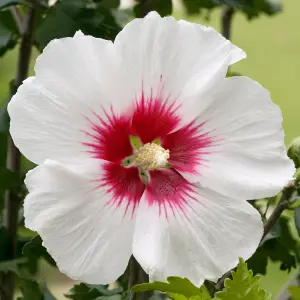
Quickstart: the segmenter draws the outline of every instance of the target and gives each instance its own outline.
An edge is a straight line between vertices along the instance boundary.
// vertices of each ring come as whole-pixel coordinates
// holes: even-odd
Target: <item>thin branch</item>
[[[15,6],[12,6],[10,9],[16,25],[17,25],[19,32],[22,35],[24,31],[24,19],[22,14],[19,8]]]
[[[282,193],[281,198],[278,204],[267,221],[264,226],[264,233],[262,239],[262,241],[275,224],[281,215],[283,211],[289,207],[289,203],[290,197],[291,197],[294,190],[294,184],[292,184],[283,189]]]
[[[235,11],[234,9],[226,5],[225,4],[222,8],[221,13],[222,33],[222,34],[226,39],[230,40],[231,38],[231,29],[232,21]]]
[[[10,98],[13,96],[18,88],[27,77],[29,68],[29,64],[31,56],[34,30],[36,13],[36,7],[33,3],[32,6],[28,7],[26,16],[24,22],[23,21],[24,26],[22,30],[22,35],[19,52],[17,72],[14,84],[11,90]],[[7,259],[14,259],[16,256],[16,252],[18,216],[20,203],[20,200],[18,196],[18,191],[12,190],[8,190],[5,195],[4,220],[4,226],[8,233],[9,239],[8,252],[11,256]],[[7,168],[13,172],[20,172],[20,160],[21,156],[19,151],[14,144],[11,137],[9,135],[7,153]],[[2,290],[7,292],[0,294],[0,300],[12,300],[14,292],[14,276],[12,273],[2,274],[0,281],[2,288]]]
[[[289,201],[294,191],[294,182],[291,182],[290,184],[283,189],[281,197],[276,207],[267,221],[264,226],[264,232],[260,243],[260,247],[265,237],[270,231],[280,217],[284,210],[288,208],[289,206]],[[226,279],[231,277],[231,272],[235,270],[237,268],[234,268],[223,275],[221,279],[217,282],[216,286],[216,290],[219,291],[223,289],[224,287],[224,283]]]

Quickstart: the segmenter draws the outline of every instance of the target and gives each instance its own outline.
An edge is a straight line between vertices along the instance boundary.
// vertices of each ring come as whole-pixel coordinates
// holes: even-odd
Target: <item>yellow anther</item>
[[[134,162],[136,166],[146,171],[153,170],[164,167],[167,165],[169,157],[170,157],[169,150],[166,150],[162,147],[161,146],[154,143],[147,143],[134,152]]]

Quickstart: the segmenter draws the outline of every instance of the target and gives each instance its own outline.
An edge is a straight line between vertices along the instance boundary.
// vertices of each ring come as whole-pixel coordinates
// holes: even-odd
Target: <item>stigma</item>
[[[159,145],[154,143],[146,143],[134,152],[134,165],[139,168],[145,171],[148,171],[166,167],[168,163],[168,160],[170,156],[170,152]]]

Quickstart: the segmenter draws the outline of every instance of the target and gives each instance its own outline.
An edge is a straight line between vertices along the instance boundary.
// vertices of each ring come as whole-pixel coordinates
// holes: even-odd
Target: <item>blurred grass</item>
[[[261,16],[260,18],[250,22],[241,14],[237,14],[234,19],[232,29],[232,41],[246,51],[248,58],[233,66],[232,70],[255,79],[271,92],[272,98],[281,108],[283,115],[283,124],[286,134],[286,143],[289,143],[292,139],[300,134],[300,37],[299,33],[300,23],[299,13],[300,9],[300,0],[283,0],[284,12],[274,17]],[[8,53],[4,58],[0,58],[0,105],[4,102],[8,95],[8,82],[14,78],[16,67],[17,49]],[[263,286],[274,295],[278,293],[290,275],[284,272],[280,272],[278,264],[271,263],[268,267],[268,274],[263,280]],[[55,270],[44,266],[40,275],[49,282],[50,286],[57,294],[61,294],[67,290],[71,283],[64,277],[57,275]],[[209,22],[200,16],[188,17],[189,21],[204,23],[219,29],[220,19],[220,13],[217,9],[211,16]],[[176,13],[176,17],[187,18],[183,14]],[[37,55],[35,50],[34,52],[32,63]]]

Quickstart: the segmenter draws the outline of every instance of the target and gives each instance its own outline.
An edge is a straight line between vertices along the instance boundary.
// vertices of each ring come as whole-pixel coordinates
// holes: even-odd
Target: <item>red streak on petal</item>
[[[176,170],[172,169],[161,169],[159,170],[150,171],[150,179],[149,183],[146,187],[146,193],[145,195],[149,205],[159,205],[159,213],[163,208],[165,217],[168,217],[168,212],[170,209],[175,216],[176,210],[185,214],[185,207],[189,205],[189,201],[192,200],[197,201],[193,195],[195,195],[194,186],[182,177]]]
[[[102,167],[103,171],[103,175],[99,182],[99,186],[105,188],[107,193],[111,195],[111,198],[107,205],[113,205],[117,207],[125,203],[126,207],[125,212],[125,215],[130,207],[133,214],[140,201],[142,195],[145,189],[145,184],[140,180],[138,169],[133,167],[131,168],[126,168],[115,163],[106,162]]]
[[[180,117],[176,113],[180,105],[178,104],[176,98],[173,102],[167,97],[163,97],[163,87],[162,85],[155,96],[151,95],[147,98],[143,90],[141,96],[136,100],[136,104],[131,111],[127,111],[122,114],[117,116],[114,112],[113,107],[108,113],[104,108],[102,115],[97,112],[93,112],[93,118],[84,117],[89,125],[89,129],[83,131],[89,139],[82,143],[87,147],[87,151],[92,157],[109,161],[119,163],[125,158],[131,155],[133,151],[130,142],[130,135],[139,136],[143,143],[147,143],[159,138],[161,139],[171,132],[175,130],[180,121]]]
[[[141,97],[137,102],[135,110],[133,114],[132,123],[131,134],[139,136],[143,143],[153,142],[152,141],[157,138],[162,138],[176,128],[179,123],[180,118],[175,114],[178,108],[175,105],[175,101],[170,103],[167,99],[162,99],[160,95],[154,97],[151,95],[146,99],[143,91]]]
[[[96,116],[96,121],[91,121],[90,119],[86,118],[90,125],[90,132],[84,131],[91,141],[82,143],[89,148],[88,152],[95,158],[101,159],[113,162],[119,163],[126,157],[132,154],[132,149],[129,138],[130,132],[130,125],[131,121],[129,117],[124,115],[120,116],[116,116],[113,111],[113,109],[109,115],[104,109],[105,119],[94,113]]]
[[[215,139],[214,139],[207,133],[202,133],[201,130],[203,124],[198,125],[192,122],[186,126],[177,131],[170,134],[165,137],[162,141],[162,146],[166,149],[170,149],[170,156],[169,163],[177,170],[191,173],[195,174],[198,166],[204,164],[204,160],[203,155],[211,153],[210,148],[215,143]]]

